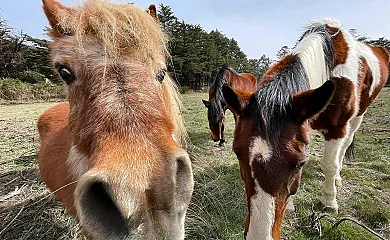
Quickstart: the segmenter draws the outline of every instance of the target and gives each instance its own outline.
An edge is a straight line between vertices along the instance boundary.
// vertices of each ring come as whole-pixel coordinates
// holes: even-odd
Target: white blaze
[[[254,179],[255,185],[255,194],[251,197],[250,202],[250,221],[248,230],[246,238],[248,240],[258,240],[256,239],[272,240],[272,228],[274,223],[275,217],[275,199],[271,195],[267,193],[261,188],[259,183],[255,178],[253,168],[253,162],[256,160],[261,160],[264,165],[269,161],[272,156],[271,149],[267,141],[259,137],[255,137],[250,146],[249,152],[250,152],[250,164],[252,178]],[[261,158],[257,158],[255,157],[261,154]]]
[[[272,228],[274,223],[275,215],[275,199],[269,194],[262,190],[256,179],[255,181],[255,190],[256,194],[251,197],[250,204],[250,219],[249,228],[247,234],[247,240],[256,240],[260,239],[267,240],[272,240]]]

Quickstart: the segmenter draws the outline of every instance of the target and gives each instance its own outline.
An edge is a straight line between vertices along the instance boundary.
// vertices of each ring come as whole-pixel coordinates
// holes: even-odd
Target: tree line
[[[193,89],[199,89],[212,83],[216,74],[221,66],[225,64],[230,65],[239,72],[248,72],[253,73],[259,79],[271,65],[273,61],[264,54],[258,59],[248,59],[247,55],[240,49],[237,41],[233,38],[228,38],[218,29],[207,32],[199,25],[191,24],[177,18],[170,6],[160,5],[160,9],[158,14],[161,26],[170,37],[169,47],[170,55],[168,70],[181,86],[187,86]]]
[[[212,83],[216,74],[221,66],[225,64],[229,64],[239,72],[250,72],[260,79],[263,75],[272,65],[275,61],[264,54],[257,59],[248,59],[247,55],[240,49],[237,41],[233,38],[229,38],[217,29],[207,32],[200,25],[188,23],[176,17],[171,7],[161,4],[158,14],[161,26],[170,38],[169,45],[168,70],[173,78],[178,82],[180,86],[190,89],[200,90]],[[44,81],[48,79],[52,82],[60,82],[51,64],[49,53],[48,40],[33,38],[22,32],[17,32],[7,25],[6,21],[0,16],[0,51],[2,55],[0,58],[0,78],[9,78],[18,79],[32,84]],[[374,45],[386,47],[390,52],[390,40],[383,37],[375,40],[370,39],[366,36],[359,35],[355,29],[351,29],[352,34],[360,40]],[[282,46],[275,56],[279,59],[289,53],[291,49],[287,46]]]
[[[224,64],[229,64],[239,72],[248,72],[254,74],[259,81],[266,71],[278,60],[282,58],[291,52],[291,48],[287,46],[282,46],[276,54],[277,59],[273,60],[264,54],[257,59],[248,59],[247,55],[241,50],[236,40],[232,38],[230,39],[217,29],[207,32],[199,25],[195,25],[187,23],[183,20],[179,20],[175,15],[171,7],[160,4],[159,17],[162,26],[166,33],[170,36],[171,40],[169,45],[171,56],[168,69],[176,80],[183,86],[188,86],[193,89],[200,89],[204,86],[210,85],[219,69]],[[364,35],[360,35],[356,29],[350,29],[351,34],[360,41],[377,46],[384,46],[390,53],[390,40],[383,37],[373,40]],[[390,83],[389,77],[388,83]]]
[[[56,81],[56,75],[51,65],[49,51],[48,40],[33,38],[22,32],[17,32],[7,25],[6,21],[0,17],[0,50],[1,54],[0,61],[0,78],[10,78],[19,79],[25,82],[34,83],[45,81],[46,78],[53,81]]]

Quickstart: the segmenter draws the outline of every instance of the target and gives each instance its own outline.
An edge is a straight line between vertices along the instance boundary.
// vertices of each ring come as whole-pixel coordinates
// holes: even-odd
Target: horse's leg
[[[291,195],[288,200],[288,202],[286,207],[286,211],[289,212],[294,212],[295,210],[294,202],[293,201],[294,195]]]
[[[340,173],[342,169],[342,165],[347,148],[349,147],[353,140],[355,132],[358,130],[361,124],[363,117],[363,115],[359,116],[357,116],[353,118],[350,122],[350,127],[348,132],[347,133],[344,144],[343,144],[342,148],[339,153],[338,160],[339,158],[339,168],[337,173],[336,174],[335,182],[336,186],[342,186],[341,177]]]
[[[321,202],[326,207],[338,212],[338,206],[336,198],[337,190],[335,184],[336,176],[340,168],[339,166],[340,162],[339,157],[346,140],[346,136],[335,139],[327,138],[324,143],[324,149],[323,156],[321,160],[321,168],[325,176],[325,180],[323,186],[323,194]],[[325,133],[329,136],[331,136],[332,132]],[[334,131],[342,131],[342,129],[337,129]],[[348,129],[348,125],[343,128]]]
[[[224,142],[225,144],[224,131],[224,123],[222,123],[221,130],[221,137],[220,141],[219,146],[223,146]]]

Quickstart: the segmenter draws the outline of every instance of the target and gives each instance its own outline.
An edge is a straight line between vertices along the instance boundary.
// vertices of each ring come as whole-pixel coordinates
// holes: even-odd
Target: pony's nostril
[[[107,183],[99,181],[88,183],[84,183],[84,188],[75,190],[79,192],[79,196],[77,200],[77,213],[81,223],[88,233],[95,236],[103,237],[103,239],[125,239],[129,232],[125,219],[117,206],[110,196],[108,191],[109,187]]]

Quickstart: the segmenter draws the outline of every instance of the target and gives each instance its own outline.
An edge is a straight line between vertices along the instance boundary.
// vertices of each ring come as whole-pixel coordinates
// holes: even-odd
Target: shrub
[[[192,89],[188,86],[182,86],[180,89],[180,93],[184,94],[188,92],[188,91]]]
[[[63,99],[67,97],[64,90],[64,86],[48,83],[43,83],[31,84],[23,82],[18,79],[6,78],[4,79],[0,79],[0,99],[8,101],[18,101],[22,102],[35,101],[42,101],[42,100],[46,101],[52,99]]]
[[[3,79],[0,79],[0,98],[6,100],[20,100],[22,93],[24,93],[28,92],[29,88],[28,84],[24,83],[17,79],[7,78]]]
[[[45,82],[45,75],[42,74],[38,72],[32,71],[24,71],[19,77],[20,80],[24,82],[26,82],[32,84],[41,83]]]
[[[39,100],[44,100],[46,101],[55,98],[64,98],[66,97],[65,93],[64,88],[62,85],[58,85],[49,83],[39,83],[35,84],[31,84],[31,92],[34,99]]]

